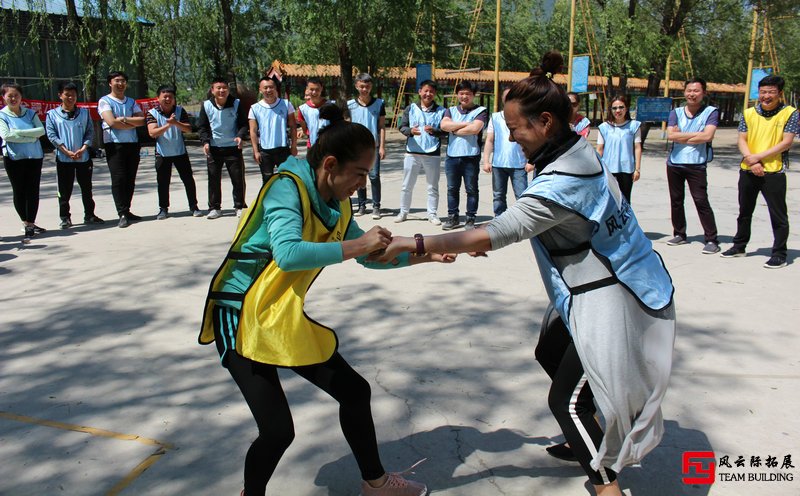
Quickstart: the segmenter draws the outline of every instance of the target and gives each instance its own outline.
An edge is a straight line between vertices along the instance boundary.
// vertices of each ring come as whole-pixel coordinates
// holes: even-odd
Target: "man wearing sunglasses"
[[[739,204],[739,214],[737,220],[737,232],[733,240],[733,246],[720,255],[725,258],[746,256],[745,248],[750,239],[752,218],[759,192],[766,201],[772,226],[774,239],[771,258],[764,264],[765,268],[777,269],[787,266],[787,242],[789,234],[788,214],[786,201],[787,181],[785,170],[788,165],[788,151],[798,130],[798,110],[783,103],[784,78],[770,74],[758,83],[758,102],[755,107],[746,109],[740,122],[738,146],[743,158],[740,166],[738,186]]]

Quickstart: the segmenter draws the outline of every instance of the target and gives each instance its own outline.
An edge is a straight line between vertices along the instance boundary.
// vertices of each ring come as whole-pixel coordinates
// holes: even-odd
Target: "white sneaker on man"
[[[222,215],[222,211],[219,209],[211,209],[207,215],[206,218],[211,220],[220,218]]]
[[[437,214],[429,214],[428,219],[430,223],[436,226],[440,226],[442,223]]]
[[[396,223],[401,223],[407,220],[408,213],[404,212],[401,211],[395,218],[394,221]]]

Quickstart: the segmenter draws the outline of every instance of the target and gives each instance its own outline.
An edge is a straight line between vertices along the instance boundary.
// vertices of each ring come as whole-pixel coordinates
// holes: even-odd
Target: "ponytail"
[[[318,169],[326,156],[333,156],[341,163],[357,161],[366,150],[375,150],[376,144],[372,132],[363,125],[353,123],[345,120],[343,110],[333,103],[328,103],[320,108],[318,118],[328,120],[329,124],[321,129],[318,134],[317,140],[308,152],[307,160],[314,169]]]

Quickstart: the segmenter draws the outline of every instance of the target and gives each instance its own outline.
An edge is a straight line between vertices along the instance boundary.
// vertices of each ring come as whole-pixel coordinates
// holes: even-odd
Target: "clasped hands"
[[[380,226],[376,226],[362,235],[362,239],[367,245],[367,250],[369,254],[367,260],[373,262],[396,264],[398,256],[406,252],[410,253],[415,252],[417,248],[416,241],[413,237],[399,236],[393,236],[389,230]],[[455,261],[457,257],[457,253],[435,253],[429,251],[424,257],[429,261],[444,263],[451,263]],[[485,252],[475,253],[470,253],[472,257],[481,256],[486,256]]]

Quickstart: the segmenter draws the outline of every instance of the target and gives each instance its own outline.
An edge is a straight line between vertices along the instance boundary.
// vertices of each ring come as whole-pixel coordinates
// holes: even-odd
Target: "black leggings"
[[[548,404],[574,454],[589,478],[591,483],[597,485],[608,484],[616,480],[616,472],[603,467],[598,471],[592,470],[590,463],[603,439],[603,432],[595,417],[596,410],[593,396],[573,342],[565,325],[554,309],[550,306],[545,314],[539,341],[535,351],[536,358],[553,381],[548,395]]]
[[[245,495],[264,495],[268,482],[284,452],[294,439],[294,427],[290,409],[279,379],[276,366],[256,362],[241,356],[235,352],[231,336],[235,336],[238,319],[238,310],[216,306],[214,310],[214,329],[217,348],[224,364],[239,387],[257,423],[259,434],[247,452],[244,471]],[[364,480],[375,480],[385,473],[379,457],[375,430],[370,407],[370,386],[337,352],[326,362],[314,365],[290,368],[296,373],[324,391],[340,403],[339,420],[344,435],[353,453]]]
[[[21,220],[28,223],[34,223],[38,212],[40,197],[40,183],[43,159],[25,159],[13,160],[7,157],[3,157],[5,169],[12,187],[14,207]]]

